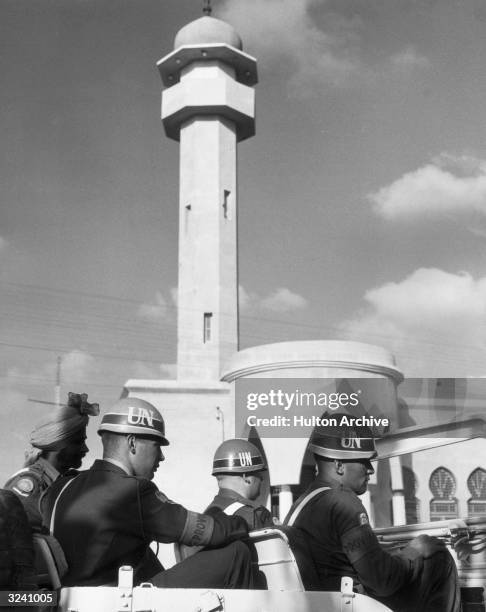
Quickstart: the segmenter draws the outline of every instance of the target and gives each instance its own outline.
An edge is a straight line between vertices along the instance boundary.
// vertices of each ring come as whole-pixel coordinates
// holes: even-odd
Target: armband
[[[180,542],[189,546],[203,546],[208,544],[211,540],[214,528],[214,521],[212,517],[205,514],[195,513],[197,512],[187,511],[187,516]]]

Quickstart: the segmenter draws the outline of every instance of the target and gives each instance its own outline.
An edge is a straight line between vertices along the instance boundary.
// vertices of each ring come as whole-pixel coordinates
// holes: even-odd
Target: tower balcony
[[[164,91],[162,99],[162,119],[166,134],[170,139],[179,140],[181,125],[190,119],[197,116],[216,116],[224,118],[234,123],[236,130],[237,140],[240,141],[255,135],[255,99],[254,90],[236,81],[221,70],[216,78],[199,78],[183,79],[177,84]]]
[[[198,44],[187,44],[178,48],[158,61],[157,65],[164,87],[170,87],[178,83],[183,69],[194,62],[217,60],[233,68],[235,73],[235,79],[239,82],[248,86],[254,86],[258,81],[256,59],[248,54],[230,45],[222,43],[208,43],[204,45]]]
[[[162,119],[167,137],[179,141],[181,124],[196,116],[218,116],[231,121],[235,126],[238,142],[255,134],[255,95],[252,86],[257,82],[256,60],[242,51],[225,44],[210,44],[204,45],[187,45],[179,48],[157,63],[163,83],[167,86],[162,95]]]

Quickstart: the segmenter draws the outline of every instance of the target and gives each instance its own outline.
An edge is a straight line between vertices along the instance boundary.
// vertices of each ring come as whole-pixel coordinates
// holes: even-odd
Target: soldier
[[[219,491],[205,512],[211,513],[216,509],[222,510],[226,515],[234,515],[243,517],[247,523],[250,530],[274,526],[274,522],[269,510],[256,501],[260,493],[264,472],[267,468],[264,459],[256,446],[244,439],[230,439],[222,443],[217,449],[214,456],[212,475],[216,477]]]
[[[87,402],[87,394],[78,394],[69,392],[67,405],[61,406],[39,423],[31,433],[30,440],[32,448],[26,452],[26,461],[23,468],[8,479],[4,487],[14,492],[20,499],[26,511],[30,523],[34,531],[40,531],[42,523],[42,519],[39,509],[39,499],[48,487],[61,475],[72,469],[80,468],[83,458],[89,450],[85,443],[86,437],[86,428],[90,415],[97,415],[100,407],[95,403],[91,404]]]
[[[317,478],[292,507],[283,523],[297,528],[305,538],[317,572],[318,586],[321,590],[339,590],[342,576],[351,576],[359,590],[399,612],[459,612],[460,598],[455,565],[449,553],[440,541],[425,535],[416,538],[398,554],[391,555],[381,547],[370,526],[367,512],[358,497],[366,491],[369,478],[374,472],[371,462],[377,455],[371,430],[365,427],[341,427],[318,427],[313,433],[309,447],[314,453],[317,466]],[[341,415],[333,415],[339,422]]]
[[[35,556],[31,528],[22,504],[13,492],[0,489],[0,589],[25,590],[31,590],[37,588],[34,562]]]
[[[157,586],[244,588],[251,585],[251,567],[249,549],[239,539],[247,537],[247,525],[241,517],[211,516],[190,511],[168,499],[151,481],[164,456],[160,447],[168,445],[163,418],[154,406],[138,398],[120,399],[104,416],[98,431],[102,439],[104,459],[95,461],[91,468],[73,477],[60,478],[48,491],[42,501],[43,516],[63,548],[69,568],[64,580],[65,585],[93,586],[112,583],[116,583],[119,566],[129,565],[135,568],[136,582],[151,580]],[[151,541],[168,543],[177,542],[193,546],[200,545],[216,549],[202,552],[165,571],[150,548]]]

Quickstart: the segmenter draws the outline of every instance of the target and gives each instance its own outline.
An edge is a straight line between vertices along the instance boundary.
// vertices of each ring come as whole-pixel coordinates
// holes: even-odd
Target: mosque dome
[[[174,49],[188,45],[225,44],[236,48],[242,50],[243,47],[241,38],[233,27],[224,21],[208,16],[204,16],[191,22],[180,29],[175,38],[174,45]]]

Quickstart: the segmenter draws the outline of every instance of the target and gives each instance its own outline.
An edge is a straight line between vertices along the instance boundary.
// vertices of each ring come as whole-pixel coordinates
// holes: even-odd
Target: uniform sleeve
[[[140,495],[143,518],[143,528],[148,539],[166,543],[177,542],[190,546],[200,546],[217,547],[245,537],[247,533],[246,522],[240,517],[226,517],[223,513],[218,513],[213,516],[189,511],[179,504],[172,502],[150,482],[146,481],[145,485],[141,487]]]
[[[22,472],[11,477],[5,484],[3,488],[12,491],[22,500],[38,497],[40,492],[40,483],[38,478],[35,474],[28,472]]]
[[[26,512],[30,524],[37,530],[41,528],[41,518],[38,505],[40,496],[42,492],[41,482],[39,476],[32,472],[26,471],[15,475],[6,482],[4,488],[15,493],[22,503]]]
[[[363,506],[357,497],[343,492],[341,496],[336,499],[332,509],[334,521],[343,551],[355,569],[361,582],[367,591],[378,596],[389,596],[408,583],[419,568],[423,561],[421,557],[411,558],[390,555],[380,545],[370,526],[367,514]]]

